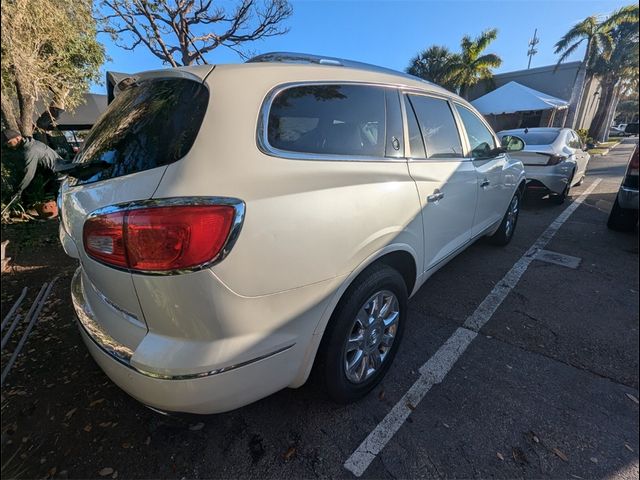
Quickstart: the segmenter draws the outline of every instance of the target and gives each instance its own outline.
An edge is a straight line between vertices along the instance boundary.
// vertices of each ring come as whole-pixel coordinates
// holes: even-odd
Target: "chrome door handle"
[[[436,190],[433,194],[428,196],[427,199],[428,202],[436,202],[444,198],[444,193],[439,191],[440,190]]]
[[[485,178],[480,185],[481,188],[485,188],[489,186],[491,182],[487,179]]]

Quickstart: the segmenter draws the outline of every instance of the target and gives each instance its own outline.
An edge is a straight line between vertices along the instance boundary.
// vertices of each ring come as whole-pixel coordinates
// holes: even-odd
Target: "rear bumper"
[[[303,345],[294,343],[279,347],[265,354],[245,360],[194,373],[184,373],[179,371],[174,374],[166,370],[162,373],[148,369],[136,361],[137,350],[141,350],[144,342],[153,342],[153,334],[148,333],[143,341],[136,347],[124,345],[116,340],[104,329],[85,295],[82,271],[79,267],[72,281],[72,298],[83,340],[92,356],[112,381],[129,394],[144,404],[163,411],[205,414],[225,412],[258,400],[290,385],[299,370],[305,351]],[[170,358],[172,348],[178,348],[179,339],[172,344],[170,339],[164,338],[162,343],[155,342],[156,348],[168,349],[159,355]]]
[[[621,207],[627,209],[632,209],[639,210],[639,193],[638,189],[634,189],[622,186],[621,186],[618,193],[618,202]]]
[[[556,166],[525,166],[527,181],[527,187],[532,190],[537,189],[541,191],[540,184],[549,191],[553,193],[561,194],[565,189],[570,180],[571,173],[574,165],[564,164],[564,162]]]

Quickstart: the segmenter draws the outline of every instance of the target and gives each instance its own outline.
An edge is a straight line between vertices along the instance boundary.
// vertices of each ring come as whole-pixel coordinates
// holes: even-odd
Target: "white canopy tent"
[[[513,113],[525,111],[530,111],[554,109],[557,110],[565,109],[569,106],[569,102],[530,88],[513,81],[508,83],[494,90],[471,102],[483,115],[496,115]]]

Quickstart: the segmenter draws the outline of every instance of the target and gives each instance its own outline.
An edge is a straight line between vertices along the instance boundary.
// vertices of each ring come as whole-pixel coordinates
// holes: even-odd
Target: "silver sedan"
[[[525,167],[528,189],[551,195],[552,199],[558,203],[563,203],[567,197],[571,187],[581,184],[585,176],[590,156],[586,151],[586,147],[574,130],[567,128],[526,128],[520,129],[503,130],[497,134],[501,138],[507,135],[521,138],[525,144],[524,150],[511,153],[512,157],[521,160]]]

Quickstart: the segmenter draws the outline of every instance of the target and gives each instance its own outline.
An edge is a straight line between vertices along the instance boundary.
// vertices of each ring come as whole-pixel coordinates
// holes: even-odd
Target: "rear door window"
[[[475,158],[486,158],[491,156],[490,151],[496,147],[495,139],[492,133],[478,116],[466,107],[456,104],[456,107],[466,131],[471,150],[471,156]]]
[[[92,129],[84,142],[82,149],[74,161],[80,163],[102,161],[111,165],[90,178],[83,180],[75,180],[76,184],[83,184],[108,179],[167,165],[184,157],[191,148],[198,134],[209,100],[209,91],[201,82],[182,78],[164,78],[145,80],[132,84],[118,95]]]
[[[303,85],[289,88],[279,93],[272,102],[268,116],[267,135],[269,146],[280,150],[310,154],[385,157],[386,131],[386,111],[385,88],[361,85]]]
[[[453,114],[447,100],[420,95],[409,95],[417,118],[426,150],[426,157],[430,159],[453,158],[458,158],[463,156],[462,147],[459,132],[457,128]],[[414,141],[415,146],[419,149],[417,142]]]
[[[409,138],[410,152],[412,158],[426,158],[426,154],[422,136],[414,110],[407,96],[404,96],[405,108],[406,109],[408,133]]]

